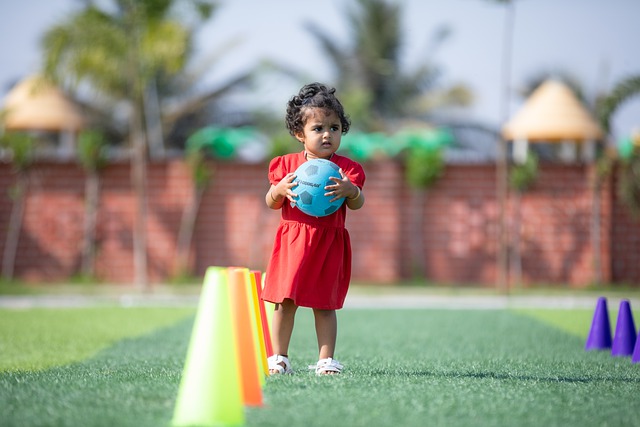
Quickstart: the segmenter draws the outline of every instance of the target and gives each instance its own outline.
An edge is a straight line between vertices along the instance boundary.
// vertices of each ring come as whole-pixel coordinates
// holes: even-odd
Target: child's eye
[[[340,127],[336,125],[332,126],[331,129],[332,131],[336,131],[340,130]]]

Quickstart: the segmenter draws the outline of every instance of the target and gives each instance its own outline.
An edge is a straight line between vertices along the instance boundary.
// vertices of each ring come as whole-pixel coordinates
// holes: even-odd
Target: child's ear
[[[303,132],[299,132],[295,134],[295,138],[300,142],[304,144],[304,134]]]

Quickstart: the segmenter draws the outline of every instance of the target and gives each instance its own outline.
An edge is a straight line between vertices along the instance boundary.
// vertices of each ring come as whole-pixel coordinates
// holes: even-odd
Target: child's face
[[[340,145],[342,133],[341,123],[339,118],[335,112],[320,108],[308,108],[305,113],[305,123],[303,128],[303,132],[296,135],[297,139],[303,143],[308,159],[315,158],[322,158],[326,159],[330,158],[332,154],[336,152]]]

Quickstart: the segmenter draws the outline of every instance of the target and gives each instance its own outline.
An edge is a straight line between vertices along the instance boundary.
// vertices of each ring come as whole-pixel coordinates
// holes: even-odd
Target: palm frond
[[[600,121],[602,127],[606,132],[610,132],[611,118],[617,109],[629,99],[640,94],[640,75],[634,75],[626,78],[617,83],[611,93],[602,100],[597,108]]]

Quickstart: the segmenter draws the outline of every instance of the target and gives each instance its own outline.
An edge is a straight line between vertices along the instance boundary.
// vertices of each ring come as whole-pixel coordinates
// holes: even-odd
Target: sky
[[[640,0],[516,0],[510,85],[511,95],[507,113],[510,118],[524,102],[517,92],[530,78],[542,72],[559,71],[572,75],[582,84],[588,97],[609,90],[622,79],[631,75],[640,75]],[[206,75],[205,86],[215,87],[237,72],[250,69],[266,59],[277,61],[305,72],[311,79],[331,84],[333,76],[330,64],[315,40],[304,27],[311,21],[340,40],[348,40],[346,16],[351,0],[220,0],[220,7],[215,15],[197,34],[196,57],[199,61],[210,56],[231,41],[239,43],[218,60]],[[496,2],[488,0],[397,0],[403,9],[405,67],[411,69],[423,61],[429,48],[429,39],[439,26],[446,25],[453,31],[447,41],[428,57],[443,70],[443,84],[463,83],[474,93],[474,104],[461,113],[466,119],[491,126],[499,126],[503,123],[501,58],[503,43],[505,8]],[[80,0],[23,0],[2,2],[0,10],[0,95],[3,99],[12,82],[38,71],[41,64],[40,39],[45,31],[81,5]],[[286,102],[298,89],[297,83],[273,76],[255,95],[254,103],[261,108],[284,110]],[[622,106],[613,117],[614,138],[619,139],[640,128],[640,96]]]

